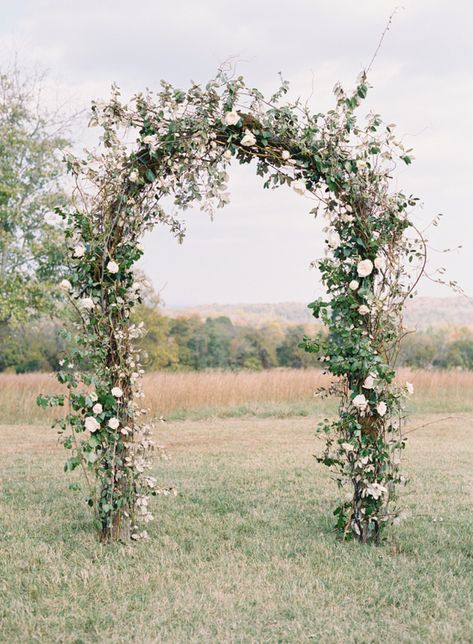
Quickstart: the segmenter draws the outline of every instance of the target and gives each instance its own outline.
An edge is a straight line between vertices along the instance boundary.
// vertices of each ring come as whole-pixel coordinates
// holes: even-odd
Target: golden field
[[[171,420],[196,419],[218,416],[304,416],[333,409],[334,402],[315,397],[316,390],[329,382],[329,377],[316,369],[300,370],[276,369],[259,372],[164,372],[147,374],[144,378],[145,401],[153,417],[164,417]],[[473,372],[457,371],[431,371],[400,369],[398,373],[399,382],[408,381],[414,383],[415,393],[411,401],[411,410],[423,412],[438,412],[473,411]],[[39,393],[59,393],[61,389],[53,374],[0,374],[0,423],[10,424],[47,423],[57,415],[57,410],[43,411],[37,408],[35,401]]]

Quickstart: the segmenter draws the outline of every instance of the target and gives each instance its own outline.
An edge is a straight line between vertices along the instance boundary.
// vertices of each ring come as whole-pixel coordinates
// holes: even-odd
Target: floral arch
[[[93,103],[91,125],[102,128],[102,149],[82,159],[70,157],[67,162],[76,182],[74,211],[62,212],[71,259],[69,276],[61,284],[76,311],[69,336],[76,343],[57,377],[68,387],[68,396],[39,397],[39,405],[68,405],[67,415],[57,422],[65,447],[72,451],[65,470],[82,467],[90,488],[89,503],[94,509],[102,541],[137,539],[148,536],[142,525],[152,519],[148,506],[149,494],[166,493],[150,474],[146,454],[153,448],[139,381],[143,372],[133,341],[145,331],[131,322],[130,315],[141,296],[132,268],[142,254],[141,237],[157,223],[167,226],[181,240],[185,233],[184,223],[162,204],[168,202],[181,212],[195,203],[210,214],[227,203],[227,166],[236,159],[241,165],[256,160],[256,173],[263,178],[265,189],[287,185],[300,194],[313,195],[315,206],[311,212],[326,217],[326,255],[317,262],[328,296],[309,305],[328,330],[326,337],[300,339],[306,350],[319,353],[325,369],[335,377],[326,393],[339,396],[339,418],[322,422],[319,428],[326,436],[326,450],[318,459],[333,470],[345,496],[335,511],[339,533],[346,539],[378,540],[382,529],[398,514],[393,505],[396,485],[401,481],[398,453],[404,446],[401,430],[404,402],[409,386],[394,386],[394,365],[402,333],[402,308],[413,287],[405,266],[422,256],[422,247],[406,233],[412,225],[407,212],[417,200],[390,189],[392,172],[398,159],[410,164],[410,158],[393,134],[393,126],[384,124],[378,114],[368,114],[362,124],[356,112],[369,89],[363,72],[351,94],[336,85],[334,108],[325,114],[313,113],[302,102],[282,102],[289,86],[284,81],[269,100],[258,90],[249,88],[241,77],[233,78],[222,72],[204,87],[194,84],[185,92],[163,82],[161,92],[138,94],[128,106],[122,100],[116,86],[108,103]]]

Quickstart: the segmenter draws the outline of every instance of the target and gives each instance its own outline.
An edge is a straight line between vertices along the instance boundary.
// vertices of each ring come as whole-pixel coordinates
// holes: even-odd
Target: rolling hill
[[[227,316],[236,324],[247,324],[259,326],[270,321],[277,321],[287,324],[303,324],[313,321],[311,313],[306,304],[298,302],[283,302],[279,303],[215,304],[184,307],[166,307],[165,312],[172,317],[195,315],[201,318]],[[473,327],[473,300],[457,296],[444,298],[418,297],[408,302],[406,308],[405,321],[407,327],[422,330],[432,327],[461,326]]]

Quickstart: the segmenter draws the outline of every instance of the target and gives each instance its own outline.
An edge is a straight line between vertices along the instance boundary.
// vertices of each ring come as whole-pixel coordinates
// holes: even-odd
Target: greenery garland
[[[222,71],[204,87],[193,83],[187,93],[163,82],[160,93],[138,94],[126,105],[115,86],[107,103],[93,103],[91,125],[102,128],[103,149],[82,159],[70,157],[67,164],[76,181],[75,210],[60,213],[66,224],[66,237],[70,254],[70,277],[62,282],[76,312],[70,335],[76,347],[65,360],[58,379],[68,387],[68,414],[57,422],[66,448],[72,450],[66,470],[82,467],[90,486],[89,504],[94,508],[102,541],[147,538],[143,524],[152,519],[148,506],[149,494],[166,493],[149,473],[147,455],[152,446],[140,385],[142,370],[134,342],[145,330],[129,320],[134,306],[141,302],[142,286],[135,278],[132,267],[142,254],[141,237],[157,223],[165,224],[182,241],[186,228],[175,214],[197,203],[211,215],[229,201],[227,168],[233,159],[243,164],[256,160],[256,173],[263,178],[265,189],[288,185],[296,192],[315,201],[311,213],[326,216],[326,256],[317,262],[328,297],[310,304],[315,316],[328,327],[327,340],[305,338],[302,345],[310,352],[318,352],[326,370],[336,378],[327,392],[340,397],[340,415],[336,421],[324,420],[319,429],[327,435],[325,454],[318,460],[335,470],[339,484],[349,495],[336,509],[338,530],[346,539],[377,540],[384,525],[399,516],[392,503],[400,477],[398,453],[404,446],[401,430],[405,397],[412,386],[395,386],[393,367],[402,334],[402,306],[414,287],[405,267],[423,261],[423,243],[407,234],[412,227],[408,212],[417,199],[390,190],[391,178],[397,159],[409,164],[412,158],[377,114],[368,114],[362,126],[356,113],[369,88],[363,72],[353,93],[346,93],[338,84],[335,89],[336,106],[325,114],[311,113],[305,104],[282,101],[289,87],[285,81],[270,99],[246,85],[242,77],[232,78]],[[65,405],[66,396],[39,397],[40,405]]]

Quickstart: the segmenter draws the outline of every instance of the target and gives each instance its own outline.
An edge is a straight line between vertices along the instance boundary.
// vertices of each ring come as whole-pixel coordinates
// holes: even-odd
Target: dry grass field
[[[147,376],[145,384],[152,413],[171,419],[156,426],[157,440],[166,446],[170,460],[154,460],[153,471],[163,485],[176,487],[178,496],[153,499],[154,521],[147,544],[102,546],[96,540],[82,491],[71,491],[68,484],[81,480],[77,472],[66,476],[63,471],[64,451],[32,402],[39,391],[58,390],[50,376],[3,376],[1,380],[0,469],[0,641],[8,643],[183,642],[357,642],[473,642],[471,611],[473,599],[473,416],[472,409],[473,378],[471,374],[401,373],[416,386],[404,466],[411,483],[401,492],[401,504],[409,512],[402,525],[391,528],[383,545],[366,547],[338,542],[332,530],[337,489],[326,471],[312,458],[319,446],[313,432],[325,408],[311,394],[321,382],[321,372],[278,372],[250,374],[159,374]]]
[[[193,372],[177,373],[167,372],[147,374],[144,379],[146,403],[154,417],[164,416],[169,420],[200,419],[215,417],[274,416],[278,417],[303,416],[334,410],[333,402],[314,397],[315,391],[329,381],[319,369],[300,370],[278,369],[260,372]],[[400,369],[399,380],[413,382],[416,391],[411,407],[414,412],[436,412],[473,411],[473,372],[451,371],[415,371]],[[60,388],[53,374],[28,374],[24,375],[0,374],[0,423],[9,424],[47,423],[55,417],[57,411],[46,412],[37,408],[35,402],[37,394],[59,392]]]

